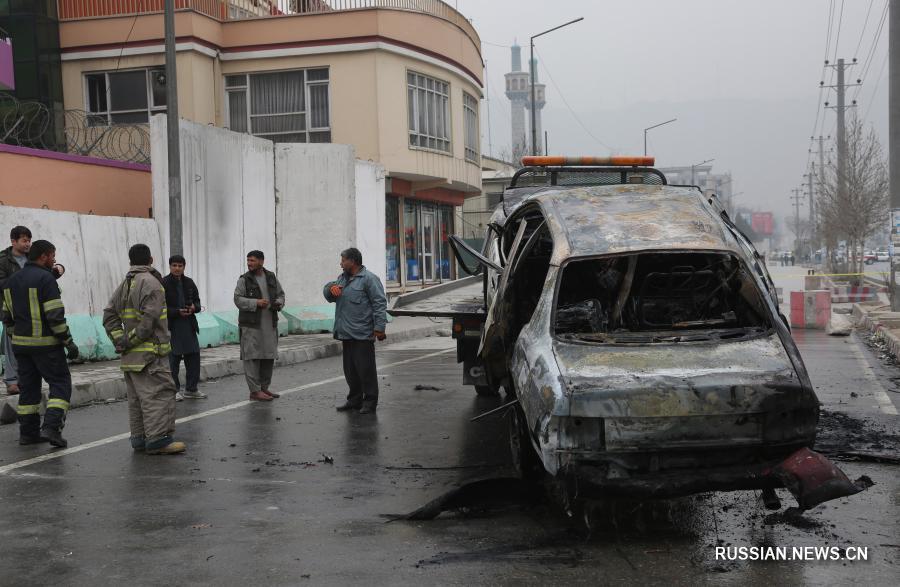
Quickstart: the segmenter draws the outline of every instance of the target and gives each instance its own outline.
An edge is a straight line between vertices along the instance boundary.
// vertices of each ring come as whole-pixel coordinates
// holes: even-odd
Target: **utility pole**
[[[900,301],[896,281],[897,250],[900,245],[900,0],[890,0],[889,31],[889,78],[889,163],[892,249],[890,287],[891,307],[892,311],[900,311]]]
[[[165,41],[167,132],[167,146],[169,198],[169,255],[183,255],[183,237],[180,160],[180,146],[176,58],[176,42],[174,12],[174,0],[165,0],[165,13],[164,17]]]
[[[817,235],[815,213],[815,206],[813,186],[813,178],[815,174],[815,162],[811,163],[810,171],[807,175],[808,181],[809,213],[810,247],[810,255],[811,263],[814,258],[814,249],[817,245]]]
[[[799,257],[800,239],[800,233],[799,228],[800,222],[799,209],[802,204],[802,190],[798,188],[791,189],[793,195],[791,197],[795,209],[794,230],[795,234],[794,251]]]

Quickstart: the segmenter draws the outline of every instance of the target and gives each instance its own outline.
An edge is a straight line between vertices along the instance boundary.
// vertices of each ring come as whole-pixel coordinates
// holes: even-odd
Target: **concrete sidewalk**
[[[73,408],[127,397],[125,382],[119,366],[119,360],[71,364],[73,391],[70,404]],[[331,333],[282,336],[279,341],[279,356],[276,367],[296,364],[341,354],[341,343],[333,338]],[[430,336],[450,336],[450,320],[431,320],[427,318],[399,317],[388,324],[387,339],[384,344],[397,343]],[[239,357],[240,349],[238,344],[201,349],[201,381],[243,374],[243,364]],[[0,395],[0,424],[15,422],[18,396]],[[45,384],[44,393],[46,397],[47,388]]]

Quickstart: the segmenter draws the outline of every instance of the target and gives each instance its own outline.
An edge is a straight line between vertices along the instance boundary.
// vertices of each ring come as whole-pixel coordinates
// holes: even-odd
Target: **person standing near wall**
[[[152,266],[153,260],[149,246],[135,243],[128,251],[130,268],[124,280],[116,289],[103,313],[103,326],[121,357],[121,367],[126,381],[132,449],[150,454],[175,454],[186,451],[185,443],[173,439],[175,420],[175,388],[167,357],[171,349],[167,318],[167,309],[162,277]]]
[[[198,288],[191,278],[184,275],[186,260],[182,255],[172,255],[169,260],[170,273],[163,279],[168,317],[168,324],[172,348],[169,359],[172,376],[177,389],[176,402],[185,399],[203,399],[208,396],[198,390],[200,374],[200,350],[198,338],[199,328],[196,316],[201,310],[201,306]],[[182,394],[179,376],[180,364],[183,359],[186,373],[185,390]]]
[[[55,447],[65,448],[68,442],[60,435],[64,426],[72,390],[71,378],[66,359],[78,359],[79,351],[70,334],[59,288],[52,272],[55,261],[56,246],[45,240],[37,240],[30,246],[27,264],[6,281],[3,293],[3,322],[11,338],[12,349],[17,361],[20,395],[17,411],[20,428],[19,443],[25,445],[49,441]],[[42,378],[49,384],[49,394],[42,425],[40,415]]]
[[[11,246],[0,252],[0,293],[5,287],[5,282],[16,272],[23,268],[27,261],[27,257],[32,241],[32,233],[26,226],[16,226],[10,231]],[[4,334],[0,348],[6,357],[6,363],[3,377],[8,395],[14,395],[19,393],[16,359],[11,346],[11,339]],[[53,277],[60,278],[66,269],[61,264],[54,263],[52,270]]]
[[[32,234],[28,228],[23,226],[16,226],[10,232],[11,246],[0,252],[0,290],[5,289],[7,279],[26,265],[28,252],[31,246]],[[2,351],[6,358],[6,362],[3,377],[6,386],[7,394],[12,395],[18,394],[20,390],[18,383],[16,358],[12,350],[10,333],[4,332],[2,343]]]
[[[323,293],[326,301],[336,303],[334,329],[334,338],[342,341],[343,368],[349,391],[345,404],[337,407],[338,411],[358,410],[362,414],[375,413],[379,394],[374,345],[375,340],[383,341],[386,337],[386,298],[383,286],[379,278],[366,270],[362,263],[362,253],[354,247],[341,252],[340,266],[344,272],[335,280],[325,284]]]
[[[264,268],[264,252],[257,250],[248,252],[246,260],[248,271],[238,279],[234,293],[234,302],[239,311],[238,319],[240,331],[240,355],[244,365],[245,375],[250,392],[249,399],[253,401],[270,401],[281,396],[270,390],[271,381],[278,347],[278,312],[284,307],[285,293],[275,274]]]

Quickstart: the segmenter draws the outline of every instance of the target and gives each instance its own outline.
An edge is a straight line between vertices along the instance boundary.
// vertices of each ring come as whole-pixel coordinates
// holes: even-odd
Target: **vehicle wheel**
[[[475,385],[475,390],[478,396],[495,396],[499,395],[499,390],[493,386],[487,385]]]
[[[542,464],[531,443],[521,406],[516,405],[510,410],[508,415],[509,441],[513,467],[521,478],[528,481],[536,481],[543,475],[544,469]]]

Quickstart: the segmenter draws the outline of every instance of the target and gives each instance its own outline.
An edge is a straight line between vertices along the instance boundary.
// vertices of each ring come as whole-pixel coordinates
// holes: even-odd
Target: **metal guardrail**
[[[415,12],[434,16],[451,23],[462,29],[480,51],[480,37],[468,19],[444,1],[440,0],[175,0],[175,10],[191,10],[222,21],[284,16],[331,13],[371,9],[380,9]],[[57,0],[59,21],[116,16],[133,16],[163,13],[165,0]]]

